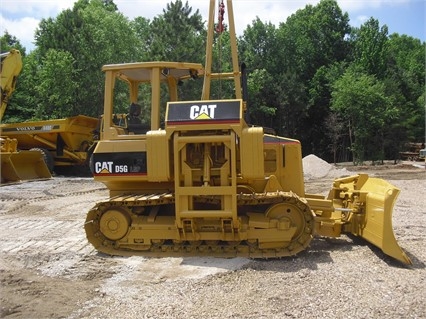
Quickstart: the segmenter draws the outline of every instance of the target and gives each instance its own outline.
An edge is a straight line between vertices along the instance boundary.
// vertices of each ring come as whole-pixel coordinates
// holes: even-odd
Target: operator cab
[[[168,62],[156,61],[158,62],[142,62],[126,64],[119,64],[105,65],[102,69],[105,73],[105,94],[103,124],[103,128],[101,134],[101,139],[114,139],[127,138],[131,135],[144,135],[149,131],[160,129],[164,112],[163,108],[168,101],[178,101],[178,86],[193,81],[184,81],[194,79],[205,74],[202,65],[198,63]],[[134,105],[138,105],[142,108],[137,116],[130,117],[130,109],[134,110]]]

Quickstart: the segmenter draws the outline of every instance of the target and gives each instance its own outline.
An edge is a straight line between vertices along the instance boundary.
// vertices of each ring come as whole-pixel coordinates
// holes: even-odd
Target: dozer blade
[[[406,264],[412,264],[411,260],[405,253],[399,245],[394,235],[392,223],[392,217],[393,209],[396,199],[401,191],[388,182],[382,179],[369,177],[367,174],[360,174],[356,180],[351,179],[356,183],[345,183],[345,178],[341,179],[340,188],[353,188],[354,194],[359,192],[360,202],[360,207],[364,206],[365,217],[360,219],[356,217],[351,222],[351,231],[355,236],[360,236],[381,249],[386,254]],[[336,180],[334,185],[339,184],[339,180]]]
[[[44,160],[42,153],[38,151],[20,151],[16,152],[1,152],[1,183],[6,183],[40,179],[50,179],[52,176]]]

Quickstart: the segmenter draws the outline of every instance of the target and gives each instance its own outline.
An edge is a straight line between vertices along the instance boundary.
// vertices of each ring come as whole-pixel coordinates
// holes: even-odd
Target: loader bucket
[[[50,172],[44,160],[42,153],[38,151],[20,151],[16,152],[1,152],[1,183],[5,183],[41,179],[47,179],[52,177]]]
[[[400,190],[388,182],[382,179],[369,177],[367,174],[360,174],[355,182],[351,187],[343,182],[340,187],[354,188],[354,193],[359,193],[360,201],[364,207],[365,214],[364,218],[352,221],[351,231],[354,235],[359,236],[365,239],[369,242],[378,247],[386,254],[406,264],[412,264],[411,260],[405,253],[399,245],[394,235],[392,223],[392,215],[395,202]],[[336,179],[335,183],[340,181]]]

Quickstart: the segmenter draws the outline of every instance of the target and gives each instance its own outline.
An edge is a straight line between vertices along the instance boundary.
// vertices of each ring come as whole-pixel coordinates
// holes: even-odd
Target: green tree
[[[279,131],[291,134],[302,141],[304,153],[316,153],[323,156],[329,142],[323,120],[328,116],[331,93],[329,89],[330,85],[329,79],[317,74],[318,70],[326,69],[331,65],[344,61],[349,49],[346,38],[350,31],[348,14],[342,12],[335,0],[321,0],[317,6],[308,5],[289,17],[286,22],[281,24],[277,32],[277,40],[282,49],[278,51],[276,58],[277,63],[275,69],[278,74],[274,77],[277,82],[282,84],[278,91],[277,120],[286,122],[289,129]],[[310,96],[313,87],[318,86],[320,80],[323,88],[315,91],[316,96]]]
[[[185,62],[202,62],[203,60],[205,30],[203,21],[198,9],[192,14],[192,10],[187,1],[184,6],[181,0],[177,0],[168,4],[166,9],[163,9],[163,14],[155,17],[151,23],[149,54],[148,55],[151,60],[159,60]]]
[[[320,67],[312,79],[309,84],[309,108],[307,112],[308,115],[306,119],[305,125],[310,127],[309,133],[310,137],[304,141],[304,148],[326,160],[337,162],[339,153],[339,160],[348,160],[348,154],[346,154],[344,147],[337,147],[343,145],[345,140],[343,138],[346,132],[338,131],[344,128],[342,124],[338,122],[343,119],[330,110],[331,96],[334,82],[343,75],[347,66],[346,62],[336,62],[336,63]],[[332,158],[330,155],[330,150],[332,150]]]
[[[26,55],[26,51],[25,47],[23,47],[19,40],[14,36],[8,33],[7,29],[2,36],[0,38],[0,43],[1,53],[7,52],[11,49],[18,49],[23,57]]]
[[[353,56],[354,62],[368,74],[373,75],[380,79],[384,79],[386,68],[386,58],[388,54],[388,29],[386,25],[380,27],[379,21],[373,18],[371,18],[363,24],[359,29],[355,29],[353,39],[352,37],[353,45]]]
[[[268,106],[268,96],[267,91],[272,92],[270,84],[273,83],[273,80],[269,73],[264,69],[257,68],[250,72],[247,80],[248,94],[248,112],[249,112],[251,121],[255,124],[272,128],[273,124],[273,119],[276,113],[276,109],[274,107]]]
[[[388,42],[389,50],[388,50],[386,75],[387,91],[395,106],[399,111],[400,116],[398,121],[394,124],[393,133],[398,134],[398,140],[393,136],[389,137],[395,141],[401,141],[401,145],[407,141],[414,142],[424,141],[425,133],[425,115],[424,104],[422,101],[422,95],[424,98],[425,86],[425,77],[426,45],[419,40],[405,35],[392,34]]]
[[[349,68],[342,77],[335,82],[333,86],[332,101],[332,109],[337,112],[347,121],[348,135],[350,137],[354,163],[361,163],[367,159],[378,160],[384,160],[384,138],[388,121],[394,120],[397,116],[397,112],[390,102],[386,94],[384,83],[376,79],[374,76],[366,74],[354,68]]]
[[[251,69],[260,69],[264,68],[273,71],[277,62],[274,58],[282,48],[278,42],[277,44],[277,28],[271,23],[264,23],[257,17],[244,31],[242,36],[239,40],[239,49],[241,57],[240,59]]]
[[[79,114],[81,111],[74,102],[74,97],[79,88],[78,77],[78,70],[74,68],[75,61],[70,52],[50,49],[42,59],[43,68],[39,69],[38,76],[43,80],[38,82],[35,88],[35,92],[39,97],[39,101],[43,101],[37,106],[36,117],[40,119],[45,119],[67,117]]]
[[[121,62],[134,62],[140,45],[134,30],[127,18],[117,11],[116,7],[112,1],[90,0],[80,0],[75,3],[73,8],[65,10],[54,19],[42,20],[36,33],[37,57],[41,67],[35,72],[41,72],[38,76],[40,88],[49,88],[53,90],[52,79],[58,79],[57,69],[49,66],[45,68],[43,63],[52,63],[49,53],[52,49],[58,51],[53,55],[66,60],[54,62],[60,65],[59,72],[69,71],[63,74],[68,80],[63,80],[66,84],[58,84],[68,96],[61,96],[67,101],[67,105],[57,104],[58,110],[53,115],[59,117],[81,114],[92,116],[97,116],[101,114],[103,109],[103,91],[104,77],[101,69],[102,65]],[[51,114],[50,109],[52,105],[45,104],[51,97],[47,89],[42,90],[43,94],[37,104],[42,110],[38,110],[36,114]],[[129,101],[125,100],[122,105],[128,105]],[[70,85],[65,89],[63,85]]]
[[[319,67],[344,60],[348,51],[348,46],[345,38],[350,31],[348,14],[342,12],[335,0],[321,0],[319,4],[315,6],[309,5],[289,17],[285,23],[280,25],[278,32],[278,37],[283,48],[280,58],[284,61],[286,67],[294,69],[302,81],[306,82],[310,81]]]
[[[151,22],[149,19],[142,17],[137,17],[132,21],[130,22],[133,29],[140,45],[137,49],[137,55],[136,60],[141,61],[146,61],[150,59],[149,53],[152,39],[151,31],[151,25],[150,27]]]
[[[247,65],[248,77],[248,111],[252,122],[258,125],[277,128],[274,122],[278,106],[276,99],[276,93],[278,88],[275,77],[277,76],[276,65],[280,62],[275,59],[279,50],[279,44],[276,40],[276,36],[277,28],[272,24],[263,22],[257,17],[244,31],[243,36],[238,40],[241,63],[242,61]]]
[[[338,153],[342,148],[342,138],[344,130],[344,123],[337,112],[329,112],[328,116],[325,119],[324,124],[326,127],[326,134],[330,141],[327,149],[331,151],[333,156],[333,163],[336,164],[338,160]]]

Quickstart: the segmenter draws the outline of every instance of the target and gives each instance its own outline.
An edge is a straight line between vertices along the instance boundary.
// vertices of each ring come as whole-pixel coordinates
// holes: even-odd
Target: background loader
[[[88,151],[98,137],[95,132],[99,125],[99,119],[81,115],[72,117],[40,121],[31,121],[16,123],[1,123],[0,128],[2,139],[2,183],[7,182],[51,177],[51,173],[65,174],[74,174],[89,173],[88,164]],[[6,109],[9,98],[15,89],[17,77],[21,71],[22,67],[21,53],[13,48],[11,51],[2,55],[2,62],[1,83],[2,93],[1,120]]]
[[[51,178],[51,174],[44,159],[44,154],[38,150],[19,150],[19,143],[17,139],[3,134],[2,123],[0,127],[1,159],[1,183],[15,182],[29,180]],[[22,69],[22,60],[20,51],[13,49],[8,52],[1,55],[1,96],[0,123],[2,120],[10,98],[15,89],[17,78]]]

